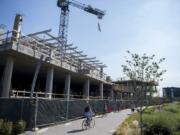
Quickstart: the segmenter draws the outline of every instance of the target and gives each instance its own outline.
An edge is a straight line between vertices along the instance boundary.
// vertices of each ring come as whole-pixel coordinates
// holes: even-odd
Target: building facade
[[[180,98],[180,87],[166,87],[164,88],[163,89],[163,97],[167,98],[172,100],[172,99],[176,98]]]
[[[145,97],[150,96],[150,91],[156,87],[157,85],[157,83],[151,82],[142,81],[136,80],[118,80],[120,81],[115,81],[113,85],[113,90],[116,96],[115,98],[126,99],[140,99],[140,97]]]

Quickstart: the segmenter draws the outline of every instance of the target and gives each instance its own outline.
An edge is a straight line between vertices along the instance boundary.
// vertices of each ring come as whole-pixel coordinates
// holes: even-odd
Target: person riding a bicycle
[[[84,110],[84,116],[86,119],[89,125],[90,120],[91,122],[92,116],[92,111],[90,105],[87,105]]]
[[[83,115],[85,118],[82,123],[82,128],[85,129],[91,128],[95,126],[95,119],[93,117],[93,112],[89,103],[89,101],[85,102],[87,103],[87,105],[84,109]]]

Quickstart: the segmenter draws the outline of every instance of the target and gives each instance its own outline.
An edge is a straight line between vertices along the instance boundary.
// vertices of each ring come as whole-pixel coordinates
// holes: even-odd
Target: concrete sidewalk
[[[78,120],[74,121],[64,124],[54,126],[50,127],[47,127],[39,130],[35,132],[27,132],[24,134],[22,135],[112,135],[112,134],[116,129],[124,120],[124,119],[128,117],[131,113],[130,109],[126,109],[119,112],[114,112],[110,113],[105,116],[96,116],[95,119],[95,127],[87,130],[82,130],[82,123],[83,119]]]

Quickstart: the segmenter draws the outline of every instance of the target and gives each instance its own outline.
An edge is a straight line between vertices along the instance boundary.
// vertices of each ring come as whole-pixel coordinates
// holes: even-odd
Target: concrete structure
[[[46,93],[46,97],[49,97],[51,100],[53,88],[53,84],[54,72],[54,68],[53,67],[49,67],[47,72],[46,83],[46,89],[45,87]]]
[[[70,92],[71,88],[71,76],[69,72],[65,77],[65,86],[64,91],[65,89],[64,93],[64,96],[67,97],[68,100],[70,98],[70,94],[71,90]]]
[[[113,98],[118,99],[125,99],[127,100],[135,98],[139,98],[140,94],[141,95],[145,97],[150,94],[148,90],[149,89],[157,86],[157,83],[153,82],[147,82],[136,80],[118,80],[120,81],[115,81],[113,85],[113,92],[115,93],[115,97]],[[142,91],[142,87],[144,87],[144,91]]]
[[[13,70],[14,60],[13,58],[9,56],[10,57],[7,57],[6,63],[4,71],[2,78],[2,95],[0,96],[4,97],[8,97],[9,95],[11,84],[12,74]]]
[[[15,20],[14,27],[13,31],[5,33],[6,37],[1,40],[0,45],[0,87],[1,97],[19,97],[24,96],[28,97],[37,95],[40,97],[49,99],[54,98],[83,98],[83,97],[87,99],[100,97],[101,98],[105,98],[103,92],[107,98],[108,97],[111,96],[112,87],[112,83],[107,75],[103,72],[103,68],[106,67],[104,64],[95,58],[90,58],[81,51],[78,51],[77,48],[72,45],[67,44],[62,46],[61,39],[55,37],[49,33],[52,30],[47,30],[35,33],[29,34],[25,36],[21,34],[21,29],[22,19],[21,15],[17,15]],[[34,76],[38,79],[33,82]],[[38,63],[40,63],[38,69],[37,67]],[[34,83],[34,88],[31,87]],[[40,58],[43,56],[42,61]],[[39,72],[34,72],[37,70]]]
[[[89,99],[90,86],[90,82],[89,78],[85,80],[84,87],[83,96],[88,99]]]
[[[102,81],[99,85],[100,94],[100,98],[103,99],[103,83]]]
[[[180,100],[180,87],[166,87],[164,88],[163,89],[163,97],[168,98],[172,100],[176,98],[179,98]]]

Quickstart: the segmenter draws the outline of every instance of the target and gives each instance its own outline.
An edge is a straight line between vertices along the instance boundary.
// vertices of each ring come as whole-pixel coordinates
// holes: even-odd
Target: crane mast
[[[86,5],[81,3],[74,0],[58,0],[57,2],[57,6],[61,8],[60,22],[59,27],[59,31],[58,36],[61,41],[63,45],[67,44],[68,29],[69,9],[69,5],[70,5],[83,10],[89,13],[97,16],[99,18],[97,19],[102,19],[102,18],[105,14],[105,12],[99,9],[91,7],[90,5]]]

